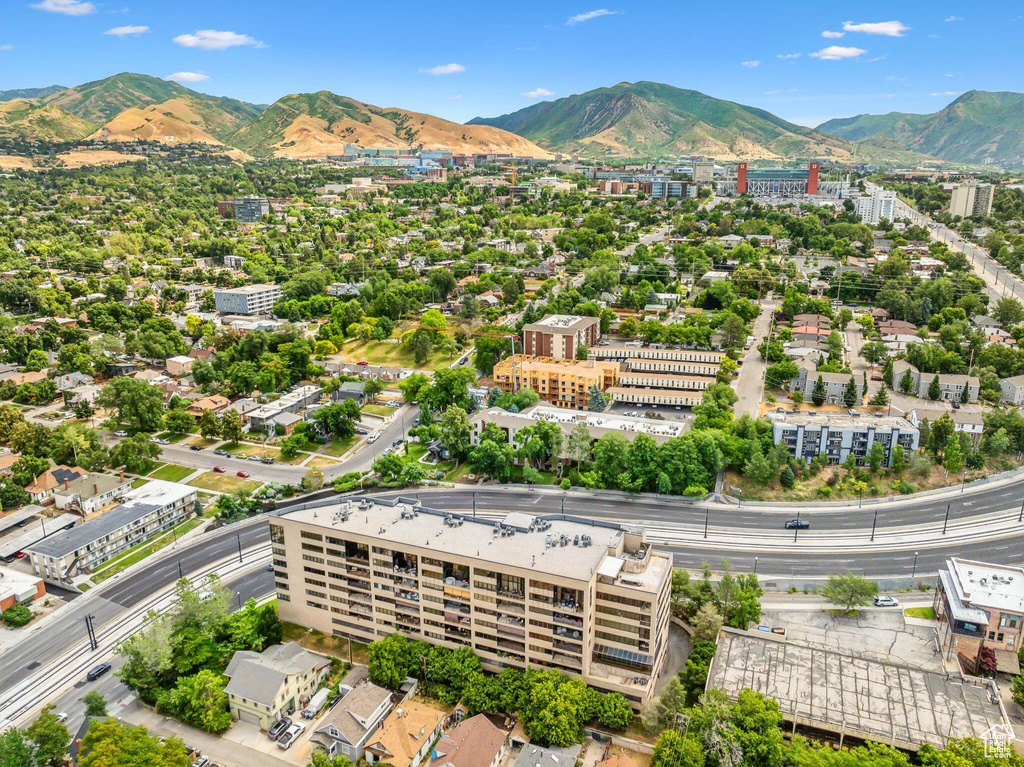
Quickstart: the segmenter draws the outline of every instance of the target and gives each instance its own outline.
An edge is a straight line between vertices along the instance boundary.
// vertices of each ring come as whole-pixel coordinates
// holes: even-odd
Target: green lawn
[[[134,489],[142,486],[146,484],[149,480],[142,478],[137,478],[132,481],[131,486]]]
[[[413,351],[405,348],[399,343],[387,343],[376,341],[369,341],[349,340],[339,349],[339,353],[346,360],[352,363],[363,361],[377,365],[389,365],[426,370],[433,370],[444,369],[450,366],[455,359],[438,350],[433,352],[425,363],[416,363]]]
[[[324,454],[335,457],[339,457],[349,450],[359,439],[359,435],[353,435],[345,439],[332,441],[323,450]]]
[[[262,484],[257,481],[238,477],[233,474],[209,472],[205,472],[191,480],[188,484],[200,488],[227,493],[232,493],[242,489],[256,490]]]
[[[201,524],[204,520],[200,518],[195,518],[184,521],[170,530],[151,540],[138,545],[105,563],[91,575],[96,585],[172,543],[179,537]]]
[[[382,417],[386,417],[392,414],[396,409],[380,405],[368,404],[362,407],[362,413]]]
[[[936,620],[936,616],[933,607],[913,607],[911,608],[905,608],[904,613],[906,617],[916,618],[930,620]]]
[[[154,479],[159,479],[174,482],[179,482],[186,477],[193,473],[195,469],[191,467],[187,467],[169,463],[149,473],[147,476]]]

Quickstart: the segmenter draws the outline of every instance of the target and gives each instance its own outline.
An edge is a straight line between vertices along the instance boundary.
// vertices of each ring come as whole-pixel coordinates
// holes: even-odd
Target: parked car
[[[203,755],[199,755],[192,764],[191,767],[212,767],[209,757]]]
[[[269,729],[267,734],[270,740],[275,741],[280,737],[280,735],[288,729],[292,723],[290,718],[284,716],[283,718],[274,723]]]
[[[952,408],[955,410],[959,410],[961,406],[960,405],[959,403],[955,402],[952,403]]]
[[[402,444],[404,440],[402,439],[404,438],[398,438],[393,441],[392,446],[396,447]]]
[[[224,466],[219,465],[217,465],[213,467],[213,471],[216,473],[223,473],[226,471]]]
[[[114,435],[118,437],[128,437],[129,435],[127,431],[122,430],[114,431]]]
[[[790,520],[785,523],[785,529],[790,530],[798,529],[799,530],[808,529],[810,526],[810,522],[806,520],[797,518],[797,519]]]
[[[356,364],[359,366],[366,366],[369,364],[365,361],[358,361]]]
[[[413,420],[412,425],[414,427],[418,427],[421,425],[421,421],[420,417],[418,417]]]
[[[252,456],[248,456],[246,460],[258,462],[262,460],[263,459],[259,456],[255,455],[250,455]]]
[[[248,478],[252,476],[250,472],[242,470],[240,470],[236,472],[236,476],[243,478]]]
[[[881,607],[897,607],[901,604],[897,598],[887,595],[878,595],[874,597],[874,605]]]
[[[302,723],[296,722],[289,726],[287,730],[278,738],[277,743],[278,747],[282,749],[288,749],[306,728]]]
[[[56,715],[57,721],[60,723],[66,723],[70,717],[66,712],[62,712]]]
[[[370,444],[376,442],[380,437],[379,433],[375,432],[368,436],[367,441]]]
[[[93,681],[104,675],[106,673],[111,670],[111,664],[107,662],[103,662],[93,668],[88,672],[86,677],[88,681]]]
[[[222,449],[218,449],[214,451],[215,455],[222,456],[227,456],[228,454]]]
[[[201,451],[203,448],[199,445],[192,445],[191,447],[190,445],[190,450],[195,451]]]
[[[275,459],[271,457],[265,457],[260,459],[263,464],[271,464],[275,463]]]
[[[882,375],[878,374],[874,374],[870,377],[872,381],[883,381],[883,379]]]

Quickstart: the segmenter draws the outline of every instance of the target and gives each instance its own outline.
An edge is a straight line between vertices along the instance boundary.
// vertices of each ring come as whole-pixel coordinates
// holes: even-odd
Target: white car
[[[278,747],[284,750],[288,749],[305,730],[305,725],[296,721],[278,738],[277,743]]]
[[[370,434],[367,439],[367,443],[371,444],[377,441],[380,437],[379,433],[375,432]]]
[[[114,432],[114,435],[118,437],[127,437],[129,436],[128,432],[123,430],[119,430]]]
[[[900,604],[899,600],[894,597],[886,595],[879,595],[874,598],[874,605],[881,607],[898,607]]]
[[[60,712],[56,717],[58,722],[63,724],[67,722],[69,718],[69,714],[65,712]]]

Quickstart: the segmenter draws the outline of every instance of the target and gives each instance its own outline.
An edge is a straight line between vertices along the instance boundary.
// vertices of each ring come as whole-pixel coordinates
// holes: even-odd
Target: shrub
[[[568,490],[571,488],[572,484],[569,478],[567,477],[561,480],[560,484],[561,490]]]
[[[2,617],[5,623],[15,628],[24,626],[32,620],[33,615],[29,608],[23,605],[18,604],[11,607],[2,613]]]

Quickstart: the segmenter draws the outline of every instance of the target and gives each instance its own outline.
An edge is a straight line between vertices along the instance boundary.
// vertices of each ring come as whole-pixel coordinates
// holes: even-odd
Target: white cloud
[[[885,98],[892,98],[896,97],[897,94],[891,93],[887,93],[889,94],[885,94]]]
[[[964,19],[961,17],[953,15],[952,15],[943,20],[947,23],[959,21],[961,21]]]
[[[951,73],[945,73],[944,77],[951,78],[955,76],[955,75]]]
[[[857,32],[872,35],[876,35],[894,37],[902,37],[904,32],[909,31],[910,28],[899,21],[893,20],[894,21],[859,23],[847,21],[843,23],[843,30],[847,32]]]
[[[457,100],[461,100],[464,96],[461,94],[457,94],[450,96],[446,97],[446,100],[453,101]]]
[[[216,50],[223,50],[239,46],[252,46],[258,48],[265,47],[264,43],[255,39],[248,35],[229,31],[207,30],[198,30],[193,34],[182,34],[173,38],[173,42],[183,47],[194,48],[211,51]]]
[[[769,90],[764,92],[764,95],[769,96],[773,95],[777,95],[781,92],[778,90]]]
[[[458,74],[466,71],[466,67],[457,63],[447,63],[449,64],[440,65],[430,68],[420,68],[418,73],[438,76],[445,75]]]
[[[201,73],[184,71],[182,72],[177,72],[170,75],[165,79],[178,82],[186,82],[191,83],[202,82],[210,79],[208,75]]]
[[[781,60],[791,60],[800,58],[802,55],[802,53],[798,52],[797,53],[785,54],[778,54],[777,58]]]
[[[3,44],[5,45],[0,45],[0,51],[8,51],[13,50],[14,46],[10,44]]]
[[[571,17],[566,21],[566,25],[573,25],[600,17],[620,14],[622,12],[606,9],[598,9],[578,14]]]
[[[149,32],[150,28],[144,25],[126,25],[112,28],[103,33],[103,34],[121,37],[130,36],[137,36]]]
[[[82,0],[40,0],[40,2],[31,5],[32,8],[43,11],[73,16],[87,15],[93,13],[96,9],[93,3]]]
[[[958,96],[963,94],[959,91],[942,91],[940,92],[933,92],[929,95],[933,97],[948,96]]]
[[[748,68],[755,68],[760,66],[761,62],[758,60],[749,60],[741,62],[741,66]]]
[[[829,39],[836,39],[841,38],[846,34],[840,31],[826,30],[821,33],[821,37]]]
[[[811,53],[810,57],[830,61],[855,58],[862,55],[868,51],[855,47],[832,45],[834,46],[828,46],[818,51]]]
[[[525,98],[530,98],[530,99],[546,97],[556,95],[551,91],[541,87],[531,91],[521,93],[520,95]]]

